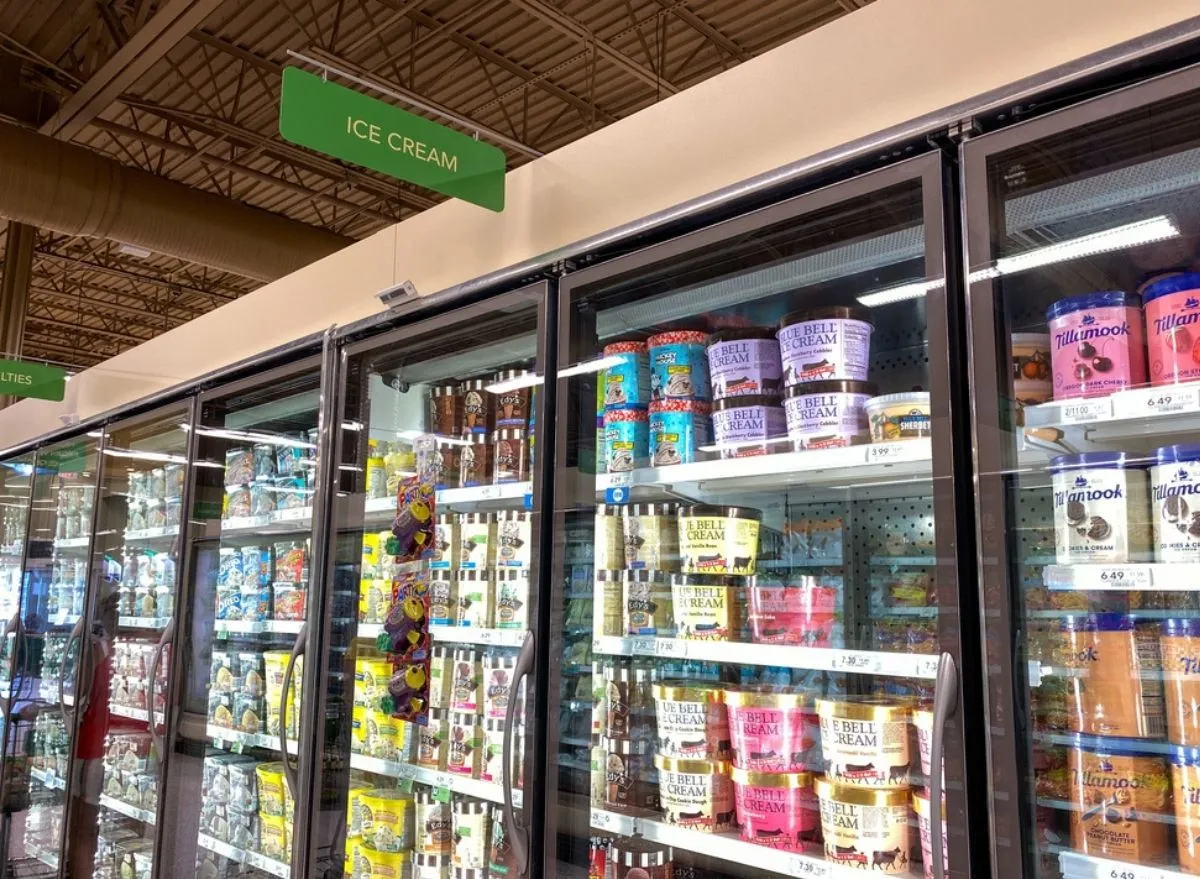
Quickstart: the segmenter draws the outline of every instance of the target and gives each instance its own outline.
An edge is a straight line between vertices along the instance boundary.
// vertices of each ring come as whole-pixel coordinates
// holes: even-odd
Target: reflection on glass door
[[[185,591],[189,606],[182,615],[174,660],[182,665],[179,681],[181,715],[170,754],[164,844],[176,869],[208,878],[260,873],[289,877],[298,797],[298,760],[309,745],[301,735],[302,682],[314,502],[320,375],[315,361],[276,372],[201,397],[200,423],[194,425],[195,443]]]
[[[532,669],[539,552],[536,464],[543,402],[541,341],[547,288],[541,284],[350,345],[343,370],[338,490],[332,528],[336,539],[327,676],[324,805],[316,833],[326,875],[446,875],[515,877],[520,869],[508,833],[525,831],[522,789],[526,783],[527,702],[533,691],[521,682]]]
[[[181,405],[170,410],[108,427],[102,453],[91,567],[94,586],[89,630],[99,653],[80,729],[81,748],[85,738],[101,744],[101,754],[88,756],[79,775],[90,787],[74,789],[69,814],[66,875],[112,879],[149,875],[153,867],[156,814],[163,775],[167,685],[171,655],[169,647],[177,595],[182,512],[190,424],[188,406]]]
[[[1195,661],[1200,644],[1200,509],[1194,484],[1200,472],[1200,210],[1200,75],[1194,70],[973,141],[965,149],[973,338],[975,354],[983,566],[989,661],[998,863],[1026,863],[1027,875],[1043,877],[1169,877],[1200,872],[1200,664]]]
[[[570,316],[560,350],[558,445],[555,632],[563,657],[551,686],[551,742],[557,753],[557,797],[548,803],[547,858],[559,874],[740,876],[932,875],[931,841],[951,809],[964,827],[962,761],[947,747],[945,806],[929,758],[950,708],[935,685],[941,652],[957,652],[957,589],[949,481],[946,312],[941,251],[937,161],[929,158],[826,189],[564,279],[561,312]],[[946,876],[969,875],[952,847]]]
[[[0,646],[0,754],[4,763],[0,768],[0,852],[7,853],[16,815],[28,810],[32,793],[31,770],[41,771],[45,764],[44,756],[35,750],[33,739],[35,712],[17,713],[22,706],[14,704],[13,681],[19,678],[17,664],[21,643],[21,590],[35,454],[29,453],[0,462],[0,607],[0,623],[3,627],[3,641]]]
[[[39,450],[33,478],[18,626],[15,632],[6,735],[5,763],[26,754],[29,766],[28,795],[2,816],[6,836],[5,869],[23,876],[53,876],[58,873],[63,847],[68,795],[96,800],[105,730],[96,720],[103,708],[91,698],[97,687],[92,675],[103,652],[103,640],[85,625],[91,539],[93,528],[99,445],[98,434],[69,440]]]

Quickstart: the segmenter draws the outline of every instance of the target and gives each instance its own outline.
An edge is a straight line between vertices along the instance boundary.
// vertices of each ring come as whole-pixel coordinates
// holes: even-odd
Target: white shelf
[[[152,811],[128,804],[105,794],[100,794],[100,804],[109,809],[150,825],[155,825],[155,815]]]
[[[65,790],[65,780],[46,770],[30,768],[30,776],[41,783],[46,789],[56,789]]]
[[[216,726],[210,723],[206,728],[206,735],[215,742],[223,742],[232,745],[235,752],[240,747],[256,747],[279,752],[279,737],[273,734],[257,733],[247,733],[237,730]],[[289,739],[287,745],[289,754],[297,754],[299,746],[297,741]]]
[[[441,642],[460,643],[519,648],[525,642],[526,630],[518,630],[451,626],[428,626],[431,640]]]
[[[374,641],[384,632],[383,624],[375,623],[357,623],[356,638]]]
[[[1122,437],[1143,437],[1149,433],[1162,434],[1191,432],[1200,429],[1200,383],[1193,382],[1179,385],[1142,388],[1117,392],[1105,397],[1100,397],[1054,401],[1024,408],[1025,427],[1083,428],[1091,439],[1116,439]]]
[[[941,610],[938,606],[877,606],[870,609],[871,615],[875,617],[901,616],[920,617],[936,617]]]
[[[909,477],[929,477],[931,473],[931,442],[926,439],[811,450],[715,461],[701,461],[656,468],[643,468],[623,473],[597,474],[596,493],[603,497],[609,489],[629,488],[632,500],[663,495],[663,489],[670,489],[669,494],[701,499],[734,491],[775,491],[796,485],[855,488],[874,481],[894,482]]]
[[[55,539],[54,544],[55,550],[72,549],[86,549],[90,544],[91,536],[82,536],[84,537]]]
[[[1187,879],[1190,875],[1175,869],[1144,865],[1096,857],[1072,851],[1061,851],[1059,857],[1064,879]]]
[[[529,481],[465,488],[447,489],[436,492],[436,503],[439,508],[450,507],[457,511],[469,512],[478,509],[486,508],[501,509],[523,504],[525,496],[531,492],[533,484]],[[396,511],[396,497],[366,499],[364,514],[373,521],[394,518]]]
[[[119,705],[110,705],[110,713],[115,715],[148,723],[150,720],[149,712],[145,709]],[[156,711],[154,714],[154,723],[161,724],[165,723],[165,719],[162,713]]]
[[[672,847],[733,863],[753,865],[757,869],[783,875],[816,879],[846,879],[864,876],[864,870],[832,864],[817,856],[800,854],[758,845],[743,840],[735,833],[714,834],[681,828],[650,819],[620,814],[592,807],[590,811],[590,824],[592,828],[617,835],[628,836],[636,834]]]
[[[66,626],[73,625],[80,620],[80,615],[69,611],[59,611],[54,614],[47,616],[47,622],[49,625],[60,626]]]
[[[155,631],[161,631],[168,625],[169,618],[154,618],[134,616],[119,616],[118,621],[119,627]]]
[[[934,556],[892,556],[880,555],[871,557],[869,561],[870,566],[885,567],[929,567],[938,565],[938,559]]]
[[[1043,571],[1043,580],[1046,587],[1053,591],[1085,590],[1096,591],[1195,591],[1200,573],[1200,563],[1147,563],[1140,564],[1106,565],[1097,564],[1047,565]]]
[[[124,539],[126,543],[158,540],[166,538],[173,538],[179,535],[179,525],[152,528],[128,530],[124,531]]]
[[[225,638],[236,635],[269,633],[286,634],[298,634],[304,621],[271,620],[259,621],[225,620],[219,620],[214,623],[214,636],[218,638]]]
[[[685,658],[736,665],[775,666],[814,670],[876,674],[930,680],[936,679],[938,660],[936,655],[761,644],[737,642],[690,640],[667,638],[604,636],[592,640],[593,653],[613,655],[667,657],[681,659]]]
[[[259,853],[238,848],[202,833],[197,836],[199,846],[222,856],[246,865],[260,869],[282,879],[290,879],[290,865],[267,857]]]
[[[220,535],[225,536],[235,536],[245,534],[255,536],[259,534],[266,536],[277,534],[302,533],[311,529],[312,507],[300,507],[258,516],[242,517],[231,517],[220,521]]]
[[[436,788],[444,788],[461,794],[496,803],[503,803],[503,787],[498,783],[492,783],[402,762],[384,760],[360,754],[351,754],[350,763],[352,768],[392,778],[409,780]],[[522,803],[523,793],[519,790],[513,790],[514,805],[519,807]]]

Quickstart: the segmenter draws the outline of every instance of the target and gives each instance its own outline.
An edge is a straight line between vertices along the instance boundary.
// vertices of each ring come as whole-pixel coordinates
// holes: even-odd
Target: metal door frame
[[[29,539],[29,518],[32,512],[33,483],[37,470],[38,448],[11,457],[5,460],[29,455],[32,463],[29,479],[29,498],[25,507],[25,539],[22,546],[16,613],[18,625],[23,627],[25,562]],[[3,716],[0,720],[3,735],[0,739],[0,796],[7,790],[7,768],[10,762],[7,758],[7,748],[9,739],[12,734],[10,716],[12,701],[12,686],[17,677],[14,673],[10,678],[7,691],[0,706]],[[0,863],[0,879],[7,877],[9,865],[7,850],[10,843],[11,817],[0,813],[0,822],[5,822],[6,828],[0,835],[0,854],[4,859]],[[15,672],[20,657],[21,639],[14,635],[12,665]]]
[[[164,749],[168,755],[174,753],[183,714],[179,699],[183,682],[183,654],[180,647],[185,637],[191,645],[192,605],[194,598],[191,565],[193,546],[192,514],[197,470],[195,466],[199,448],[199,426],[204,403],[239,392],[268,385],[277,380],[293,377],[316,368],[323,399],[328,378],[322,367],[330,333],[326,332],[321,354],[314,354],[221,384],[200,389],[191,396],[192,429],[188,455],[189,461],[185,492],[186,540],[180,547],[187,560],[181,565],[181,579],[176,608],[176,635],[172,642],[173,654],[168,692],[173,701],[166,704],[172,720],[164,737]],[[182,834],[177,824],[166,833],[164,811],[166,804],[179,802],[180,794],[174,774],[164,774],[159,801],[156,841],[160,844],[155,853],[155,879],[165,879],[164,871],[169,860],[173,866],[181,847],[190,847],[194,856],[199,848],[194,834]],[[294,798],[296,811],[294,830],[296,838],[301,834],[301,816],[305,811],[298,791]],[[314,553],[320,499],[316,493],[313,499]],[[299,877],[304,874],[296,872],[295,859],[296,845],[291,850],[292,876]],[[297,756],[302,771],[306,762],[304,747],[299,747]],[[303,704],[301,725],[298,729],[298,741],[304,743]],[[316,470],[319,491],[322,463],[319,458]],[[313,569],[310,563],[310,581]]]
[[[1028,872],[1033,858],[1023,847],[1027,831],[1033,832],[1032,806],[1025,804],[1027,768],[1019,755],[1027,724],[1018,721],[1029,686],[1024,659],[1014,653],[1017,633],[1024,621],[1015,616],[1013,581],[1005,526],[1011,517],[1003,474],[1017,465],[1001,419],[1003,411],[998,357],[1007,333],[993,278],[970,279],[972,270],[993,260],[991,248],[991,201],[987,178],[989,158],[997,153],[1109,117],[1146,107],[1150,103],[1200,89],[1200,65],[1192,65],[966,141],[960,146],[962,254],[968,340],[967,370],[971,391],[971,438],[976,486],[976,535],[979,605],[987,610],[979,617],[982,667],[988,672],[982,693],[985,707],[987,786],[991,803],[992,875],[1004,875],[1016,857]],[[1007,601],[987,603],[988,594],[1007,597]]]
[[[541,280],[472,303],[446,302],[441,310],[427,311],[418,306],[411,320],[397,327],[385,322],[385,329],[373,333],[366,327],[365,333],[344,331],[336,345],[336,361],[329,370],[331,392],[322,396],[323,412],[331,431],[327,438],[330,457],[324,480],[326,516],[319,593],[315,598],[321,624],[310,635],[314,656],[323,656],[333,642],[332,585],[336,556],[333,546],[338,531],[334,506],[340,492],[337,475],[346,451],[346,439],[340,426],[348,399],[349,359],[467,323],[475,316],[491,314],[515,302],[530,305],[536,296],[537,346],[536,361],[544,380],[533,412],[536,418],[534,438],[540,461],[536,472],[531,472],[533,502],[531,528],[538,529],[539,553],[531,562],[530,587],[535,606],[530,609],[530,632],[538,639],[537,618],[544,604],[538,584],[542,579],[551,517],[543,514],[551,497],[545,471],[553,469],[553,456],[544,452],[548,418],[554,414],[551,381],[554,367],[551,357],[553,311],[555,303],[553,280]],[[524,788],[522,811],[526,829],[535,831],[537,811],[533,808],[541,789],[537,774],[541,742],[537,732],[545,716],[535,713],[543,690],[536,672],[526,690],[526,751],[530,772]],[[310,776],[302,785],[309,796],[309,828],[317,828],[326,771],[321,753],[316,753]],[[301,866],[308,871],[314,871],[318,860],[318,834],[310,832]],[[322,669],[313,708],[316,719],[324,718],[328,693]],[[319,662],[305,663],[305,675],[317,674]],[[336,775],[349,772],[348,767],[327,770]]]
[[[976,680],[983,672],[961,640],[963,620],[975,612],[964,585],[973,577],[974,557],[957,549],[962,536],[958,524],[967,473],[956,462],[956,436],[951,422],[963,420],[965,410],[952,395],[953,354],[961,340],[952,303],[958,284],[946,269],[955,265],[944,218],[945,162],[938,152],[928,152],[858,176],[824,186],[564,276],[559,286],[558,370],[570,366],[573,323],[577,314],[573,300],[582,288],[607,280],[615,280],[743,235],[913,179],[921,182],[926,281],[944,281],[926,292],[927,344],[933,429],[931,490],[935,513],[936,579],[940,612],[938,616],[939,650],[952,653],[959,664],[957,706],[948,717],[946,747],[947,778],[956,782],[946,790],[949,865],[971,864],[967,796],[974,782],[968,784],[963,682]],[[555,871],[557,790],[546,790],[543,850],[547,875]],[[544,770],[546,779],[556,778],[557,730],[548,729]],[[563,481],[555,498],[555,531],[565,528],[565,511],[572,500]],[[566,418],[557,419],[555,461],[565,461],[568,432]],[[550,654],[562,649],[560,630],[548,627],[546,651]],[[558,577],[565,567],[564,548],[555,544],[552,569]],[[562,683],[555,664],[544,689],[557,692]],[[568,399],[567,379],[558,379],[558,399]]]

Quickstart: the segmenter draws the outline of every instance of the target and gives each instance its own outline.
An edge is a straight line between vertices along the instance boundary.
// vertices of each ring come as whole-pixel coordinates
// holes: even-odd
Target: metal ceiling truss
[[[283,141],[276,130],[280,77],[290,49],[350,76],[407,108],[497,144],[513,168],[870,1],[867,0],[324,0],[18,0],[0,7],[0,50],[24,61],[21,86],[54,97],[58,107],[38,121],[43,132],[85,145],[128,165],[357,239],[439,203],[443,197],[374,172],[342,163]],[[37,237],[25,353],[84,367],[254,290],[257,282],[157,254],[140,259],[121,252],[117,244],[42,232]]]

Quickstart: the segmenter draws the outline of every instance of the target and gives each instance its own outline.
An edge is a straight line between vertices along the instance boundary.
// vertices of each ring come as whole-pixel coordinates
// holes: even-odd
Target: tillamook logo
[[[1153,494],[1155,500],[1160,500],[1176,496],[1188,496],[1200,494],[1200,483],[1190,482],[1190,475],[1186,469],[1180,468],[1175,474],[1171,483],[1160,484],[1154,487]]]
[[[1193,310],[1191,314],[1182,314],[1170,313],[1154,320],[1154,328],[1156,333],[1161,334],[1178,327],[1186,326],[1197,323],[1200,319],[1200,311],[1193,311],[1200,308],[1200,300],[1190,297],[1185,302],[1184,309]]]
[[[1106,488],[1091,488],[1087,479],[1080,475],[1075,481],[1073,488],[1054,492],[1054,505],[1058,507],[1074,501],[1120,500],[1124,498],[1123,487],[1119,485]]]
[[[1055,347],[1062,348],[1083,341],[1109,337],[1124,336],[1129,336],[1129,324],[1124,322],[1119,325],[1101,326],[1087,326],[1083,329],[1073,328],[1054,334]],[[1086,324],[1090,323],[1091,315],[1085,317],[1083,322]]]

